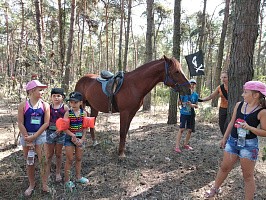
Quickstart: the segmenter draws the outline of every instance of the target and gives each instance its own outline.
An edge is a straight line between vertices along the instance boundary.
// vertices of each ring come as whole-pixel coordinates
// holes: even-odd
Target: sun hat
[[[55,94],[59,94],[63,96],[65,96],[64,91],[62,88],[53,88],[51,91],[51,95]]]
[[[193,83],[197,84],[196,80],[195,79],[191,79],[190,78],[189,83]]]
[[[37,80],[33,80],[29,82],[28,82],[26,86],[26,91],[28,91],[36,87],[40,87],[47,88],[48,86],[41,83]]]
[[[250,81],[246,82],[243,89],[246,90],[250,90],[257,91],[261,92],[265,97],[266,95],[266,85],[264,83],[257,81]]]
[[[74,91],[76,92],[71,92],[69,95],[69,99],[66,100],[68,101],[72,100],[77,102],[79,101],[82,101],[82,94],[78,92]]]

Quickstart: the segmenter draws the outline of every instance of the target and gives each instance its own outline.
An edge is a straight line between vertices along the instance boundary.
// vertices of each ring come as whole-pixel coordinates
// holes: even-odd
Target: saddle
[[[121,88],[123,81],[124,73],[122,72],[121,71],[116,73],[115,75],[109,71],[103,70],[100,75],[100,76],[97,80],[101,82],[103,91],[107,96],[108,98],[108,111],[111,112],[111,109],[112,105],[113,105],[116,111],[119,112],[119,110],[115,101],[114,96],[119,90]]]

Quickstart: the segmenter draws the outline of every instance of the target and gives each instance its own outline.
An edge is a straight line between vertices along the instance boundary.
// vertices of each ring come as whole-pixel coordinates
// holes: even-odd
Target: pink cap
[[[26,91],[28,91],[36,87],[40,87],[47,88],[48,86],[41,83],[37,80],[33,80],[29,82],[28,82],[26,86]]]
[[[264,83],[257,81],[249,81],[247,82],[246,82],[243,89],[248,90],[258,91],[262,93],[265,97],[266,95],[266,87]]]

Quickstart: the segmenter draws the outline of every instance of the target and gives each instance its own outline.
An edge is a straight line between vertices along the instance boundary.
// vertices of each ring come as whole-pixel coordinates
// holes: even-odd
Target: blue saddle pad
[[[102,85],[102,89],[105,95],[108,96],[108,93],[106,92],[106,88],[105,90],[108,81],[101,80],[100,77],[97,77],[97,81],[99,81]],[[124,77],[122,77],[120,81],[120,85],[119,85],[114,93],[114,95],[119,91],[123,83],[123,81]]]

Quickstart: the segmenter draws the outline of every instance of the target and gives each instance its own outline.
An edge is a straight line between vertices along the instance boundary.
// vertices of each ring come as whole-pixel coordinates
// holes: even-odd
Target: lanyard
[[[78,124],[78,130],[80,130],[81,120],[81,108],[80,111],[80,119],[77,118],[74,111],[73,112],[73,108],[72,111],[74,115],[77,120]]]
[[[56,122],[56,118],[59,116],[58,112],[59,112],[62,106],[62,105],[61,103],[57,112],[55,112],[54,105],[52,105],[53,117],[53,122],[55,123]],[[56,114],[55,115],[55,113],[56,113]]]
[[[37,111],[39,107],[39,102],[41,101],[38,101],[37,107],[38,108],[34,109],[30,101],[30,98],[28,101],[30,106],[33,110],[35,114],[36,117],[37,115]]]
[[[260,106],[260,104],[253,109],[250,113],[246,115],[246,110],[248,103],[247,103],[245,107],[244,120],[245,123],[245,119],[254,111]]]

